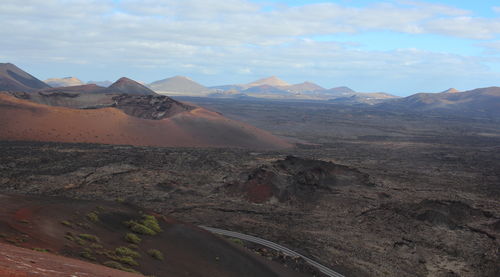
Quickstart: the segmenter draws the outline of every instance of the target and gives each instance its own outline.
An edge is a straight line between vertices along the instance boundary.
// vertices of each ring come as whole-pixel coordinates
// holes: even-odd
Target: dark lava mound
[[[187,111],[193,109],[194,107],[184,104],[166,96],[162,95],[131,95],[123,94],[118,96],[113,97],[114,102],[113,106],[123,111],[127,114],[133,116],[145,119],[159,120],[183,111]]]
[[[274,198],[282,202],[291,200],[310,199],[317,197],[317,191],[326,190],[330,190],[337,186],[374,185],[370,182],[368,174],[360,172],[359,170],[330,162],[300,158],[289,155],[286,159],[276,161],[268,165],[261,166],[242,178],[243,180],[236,184],[232,184],[228,186],[229,191],[233,193],[242,193],[250,202],[260,203],[268,201]]]

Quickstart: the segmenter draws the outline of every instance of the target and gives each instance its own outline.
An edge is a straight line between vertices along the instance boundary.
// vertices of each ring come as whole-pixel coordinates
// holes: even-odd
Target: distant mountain
[[[249,83],[243,86],[247,89],[252,87],[263,86],[282,87],[286,87],[291,85],[275,76],[271,76],[266,78],[260,79],[251,83]]]
[[[291,93],[286,90],[281,88],[282,87],[277,87],[269,85],[259,85],[257,86],[253,86],[249,88],[242,91],[242,93],[252,95],[252,94],[257,95],[291,95]]]
[[[137,95],[155,95],[156,93],[150,89],[139,83],[135,81],[125,77],[122,77],[110,86],[103,91],[104,93],[115,94],[121,94],[123,93]]]
[[[244,85],[218,85],[220,86],[215,86],[209,87],[209,89],[222,91],[237,90],[237,91],[244,90]]]
[[[25,92],[32,92],[39,89],[50,88],[50,86],[17,67],[13,64],[9,63],[0,63],[0,90],[10,91]]]
[[[37,92],[44,95],[55,94],[60,93],[58,94],[65,93],[103,93],[106,88],[92,84],[88,84],[86,85],[71,86],[65,87],[58,87],[50,88],[39,90]]]
[[[75,86],[79,86],[84,84],[82,81],[75,77],[65,77],[63,78],[51,78],[44,81],[44,82],[52,87],[62,87]]]
[[[451,89],[448,89],[442,92],[443,93],[456,93],[460,92],[460,91],[454,88],[449,88]]]
[[[354,95],[356,92],[350,88],[345,86],[340,86],[342,87],[337,87],[329,89],[328,89],[322,93],[329,95],[337,95],[341,96],[348,95]]]
[[[207,94],[210,90],[210,89],[194,81],[187,77],[181,76],[177,76],[168,78],[151,83],[149,86],[151,89],[159,93],[176,94],[176,93],[183,94],[200,95]]]
[[[485,116],[500,117],[500,87],[489,87],[485,88],[481,88],[468,91],[451,93],[447,92],[437,93],[418,93],[407,97],[389,101],[380,105],[381,108],[393,110],[420,112],[429,112],[448,113],[459,114],[465,116]]]
[[[284,89],[287,91],[294,93],[299,93],[316,92],[325,91],[325,88],[322,87],[314,83],[305,81],[307,82],[305,82],[298,84],[291,85],[283,88]]]
[[[93,84],[104,87],[109,87],[112,83],[111,81],[107,80],[103,81],[88,81],[87,84]]]

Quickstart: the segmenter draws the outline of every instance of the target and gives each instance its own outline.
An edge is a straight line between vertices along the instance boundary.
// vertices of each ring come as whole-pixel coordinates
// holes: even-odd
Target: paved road
[[[213,233],[222,235],[236,238],[248,241],[262,245],[284,253],[285,254],[294,257],[300,257],[323,273],[328,276],[335,277],[345,277],[345,276],[330,269],[294,251],[282,246],[270,241],[265,240],[260,238],[231,231],[214,228],[203,226],[198,226],[204,229]]]

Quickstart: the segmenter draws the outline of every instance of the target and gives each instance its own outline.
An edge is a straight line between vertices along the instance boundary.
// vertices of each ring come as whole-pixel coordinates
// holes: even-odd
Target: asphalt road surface
[[[294,251],[270,241],[265,240],[260,238],[244,234],[226,230],[203,226],[198,226],[204,229],[213,233],[248,241],[265,246],[270,248],[281,252],[292,257],[299,257],[303,258],[306,262],[315,267],[321,272],[328,276],[335,277],[345,277],[345,276],[327,267],[322,265],[317,262],[306,257]]]

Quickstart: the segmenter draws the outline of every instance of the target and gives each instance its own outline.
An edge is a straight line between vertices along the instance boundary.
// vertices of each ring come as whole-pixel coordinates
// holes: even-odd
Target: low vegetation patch
[[[132,233],[127,233],[125,236],[125,240],[128,242],[135,244],[139,244],[141,242],[141,238],[137,235]]]
[[[126,264],[132,266],[138,266],[139,264],[139,263],[135,261],[133,257],[127,256],[122,256],[124,257],[118,256],[113,256],[112,259],[121,263]]]
[[[66,239],[76,243],[80,245],[85,245],[86,243],[86,241],[81,238],[77,236],[74,236],[71,232],[67,232],[65,236]]]
[[[92,261],[96,261],[96,259],[93,254],[93,251],[91,249],[87,248],[85,248],[81,253],[80,251],[80,256],[84,258]]]
[[[240,239],[236,238],[229,238],[228,240],[234,243],[239,245],[244,246],[244,242]]]
[[[114,261],[107,261],[102,264],[108,267],[124,271],[133,273],[137,273],[139,274],[141,273],[135,270],[124,266],[118,262]]]
[[[148,249],[148,254],[152,257],[158,260],[162,261],[164,260],[164,256],[163,256],[162,252],[156,249],[150,249],[149,251]]]
[[[93,222],[94,222],[94,223],[99,221],[99,218],[97,213],[95,212],[91,212],[86,215],[87,219],[88,219]]]
[[[129,256],[135,258],[141,257],[139,256],[141,255],[137,252],[127,247],[122,246],[115,249],[115,253],[120,256]]]
[[[97,236],[89,234],[79,234],[78,237],[84,240],[97,243],[100,242],[99,238]]]
[[[66,226],[71,227],[73,226],[71,222],[64,220],[65,221],[61,221],[61,224]]]
[[[132,220],[124,222],[124,224],[128,226],[130,229],[132,231],[139,234],[150,235],[156,235],[156,234],[161,232],[162,230],[157,220],[154,216],[150,215],[143,215],[142,221],[138,221]]]
[[[33,250],[40,252],[51,252],[47,249],[39,248],[33,248]]]

